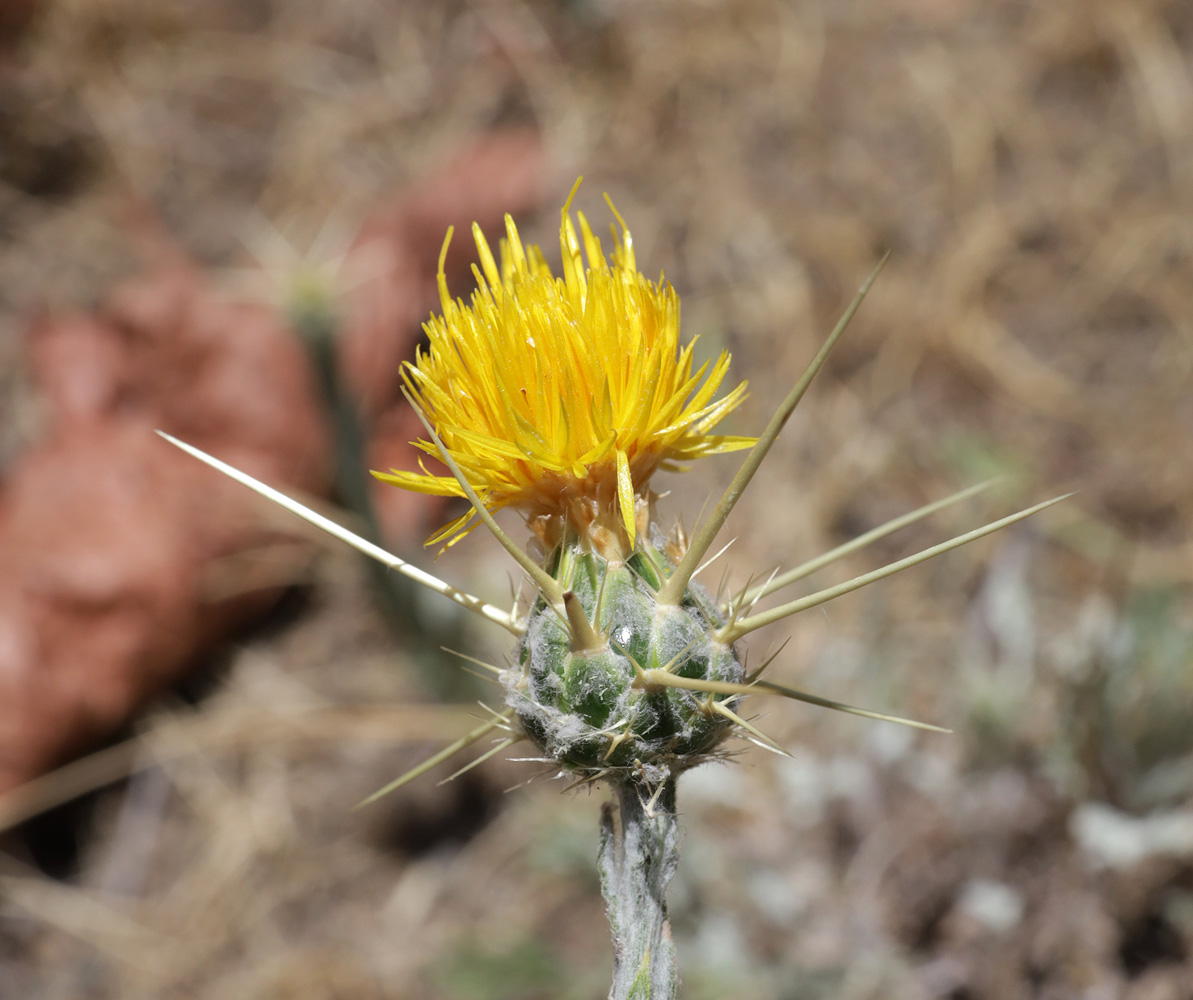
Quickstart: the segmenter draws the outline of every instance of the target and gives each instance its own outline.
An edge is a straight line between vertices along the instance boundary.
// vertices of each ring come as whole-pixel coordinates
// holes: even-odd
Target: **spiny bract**
[[[691,690],[648,681],[659,672],[679,681],[740,684],[744,673],[731,645],[712,634],[726,622],[707,593],[685,585],[678,601],[659,603],[659,591],[676,568],[662,544],[652,544],[654,497],[648,485],[653,471],[686,459],[752,446],[755,439],[708,433],[744,397],[745,383],[715,400],[730,363],[727,353],[693,371],[693,343],[680,344],[678,296],[666,281],[651,282],[637,271],[630,232],[623,223],[610,260],[581,212],[578,232],[569,215],[570,197],[561,214],[562,279],[553,276],[538,246],[524,247],[508,216],[499,268],[480,229],[473,229],[482,267],[473,269],[479,286],[470,303],[450,299],[440,261],[441,314],[425,325],[431,346],[403,370],[407,386],[435,438],[417,443],[425,452],[450,456],[460,477],[395,471],[378,477],[411,490],[466,495],[465,482],[488,512],[508,505],[521,510],[549,554],[543,568],[561,590],[543,594],[531,609],[514,668],[501,678],[523,730],[549,758],[569,768],[590,771],[635,767],[667,773],[703,760],[731,729],[733,693]],[[436,532],[429,543],[459,539],[476,510]]]
[[[538,247],[524,248],[508,216],[499,269],[479,229],[473,228],[483,269],[470,306],[450,299],[440,257],[439,287],[443,314],[425,325],[432,346],[404,369],[410,396],[430,438],[416,444],[448,465],[451,477],[396,471],[378,477],[407,489],[466,496],[474,509],[433,536],[431,542],[461,537],[473,515],[484,521],[536,585],[539,594],[521,628],[516,666],[500,673],[510,711],[550,761],[591,775],[628,773],[653,784],[705,760],[733,730],[773,748],[775,744],[733,711],[740,696],[761,691],[872,717],[883,717],[746,676],[733,644],[754,630],[995,530],[1044,506],[1030,509],[842,585],[753,615],[755,602],[802,576],[799,567],[720,606],[691,581],[714,538],[877,275],[875,270],[759,439],[710,435],[709,430],[742,401],[744,383],[716,402],[712,398],[728,370],[728,354],[692,373],[692,343],[680,348],[678,298],[666,282],[651,283],[638,272],[626,225],[610,262],[581,214],[579,220],[587,267],[569,214],[570,196],[561,213],[562,279],[553,277]],[[753,446],[733,482],[691,542],[663,544],[654,523],[650,474],[681,459]],[[542,566],[530,559],[493,521],[491,512],[507,505],[521,510],[548,555]],[[908,518],[922,517],[941,505],[930,505]]]
[[[523,247],[508,216],[500,268],[474,225],[481,265],[471,306],[450,299],[440,257],[439,284],[443,314],[426,324],[431,344],[404,372],[411,400],[429,436],[416,444],[446,464],[450,477],[399,471],[374,475],[407,489],[468,498],[473,510],[440,530],[430,541],[455,541],[479,518],[517,562],[538,592],[528,614],[496,607],[451,585],[221,461],[164,434],[179,447],[387,566],[518,637],[515,663],[508,669],[493,667],[506,691],[507,708],[370,797],[369,802],[406,783],[498,729],[510,735],[464,769],[525,738],[535,741],[548,759],[587,777],[604,776],[660,789],[677,773],[707,759],[730,732],[781,752],[777,745],[733,710],[744,694],[775,695],[869,718],[938,730],[933,726],[841,704],[760,678],[769,660],[746,675],[734,644],[757,629],[812,608],[1004,528],[1066,498],[1045,501],[841,583],[755,613],[757,602],[887,535],[973,495],[990,484],[980,484],[914,510],[722,602],[713,600],[693,580],[718,534],[879,273],[879,263],[756,440],[709,433],[743,399],[745,383],[714,400],[729,365],[727,353],[693,373],[692,343],[680,347],[678,298],[666,282],[651,283],[636,270],[630,234],[624,224],[611,262],[581,215],[579,238],[568,214],[571,197],[561,213],[562,278],[553,277],[538,247]],[[751,447],[724,494],[689,540],[679,532],[665,542],[653,522],[652,472],[681,460]],[[495,523],[491,512],[506,506],[521,510],[548,556],[537,563]]]
[[[563,622],[541,602],[532,615],[517,657],[522,670],[506,672],[507,696],[527,733],[550,758],[572,769],[593,770],[632,766],[676,772],[703,760],[733,728],[724,710],[735,697],[642,683],[648,671],[664,671],[674,677],[701,682],[740,683],[745,673],[731,646],[717,640],[711,632],[725,621],[704,589],[689,585],[680,606],[659,606],[658,588],[674,568],[661,549],[645,543],[626,563],[611,562],[578,546],[557,549],[552,570],[571,587],[565,599],[576,601],[596,632],[593,648],[579,648]]]

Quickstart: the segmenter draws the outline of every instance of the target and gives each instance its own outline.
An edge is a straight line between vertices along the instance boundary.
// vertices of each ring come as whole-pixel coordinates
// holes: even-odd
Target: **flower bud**
[[[732,648],[713,639],[712,630],[724,622],[708,594],[697,585],[690,585],[680,606],[660,606],[656,598],[663,574],[673,568],[661,551],[643,543],[627,562],[611,561],[594,552],[574,548],[557,550],[553,560],[556,578],[568,586],[600,640],[596,648],[580,649],[560,613],[540,600],[532,612],[517,656],[522,670],[508,671],[508,704],[516,711],[523,728],[547,756],[574,770],[598,771],[639,766],[665,768],[675,774],[706,759],[732,727],[724,716],[712,710],[709,693],[644,683],[644,671],[664,669],[678,677],[704,681],[741,683],[744,671]]]

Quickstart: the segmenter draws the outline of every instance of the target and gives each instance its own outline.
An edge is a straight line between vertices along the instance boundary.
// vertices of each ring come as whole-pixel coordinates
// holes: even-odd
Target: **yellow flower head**
[[[472,267],[478,283],[470,304],[450,298],[443,269],[450,229],[439,261],[438,282],[442,313],[423,325],[430,342],[402,372],[408,389],[476,494],[491,512],[509,506],[520,509],[543,540],[552,545],[571,529],[608,552],[626,555],[648,525],[651,495],[647,485],[654,471],[697,457],[749,447],[754,439],[710,434],[710,430],[745,398],[745,382],[714,402],[731,360],[727,352],[692,373],[694,340],[679,348],[679,299],[669,282],[651,282],[636,269],[631,234],[611,204],[622,233],[611,227],[616,250],[609,261],[583,214],[578,212],[579,236],[569,214],[570,196],[561,213],[562,278],[554,277],[538,246],[524,246],[509,215],[500,249],[500,270],[478,225],[472,225],[481,265]],[[400,487],[429,494],[464,496],[455,478],[430,474],[424,470],[373,474]],[[438,531],[427,543],[456,542],[470,525],[471,511]],[[439,456],[435,444],[422,439],[414,444],[430,455]]]

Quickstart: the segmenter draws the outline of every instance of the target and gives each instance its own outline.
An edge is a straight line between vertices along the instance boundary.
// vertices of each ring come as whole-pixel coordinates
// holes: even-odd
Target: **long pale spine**
[[[676,813],[676,779],[668,778],[658,792],[648,798],[644,787],[633,781],[616,782],[619,819],[614,820],[612,803],[605,804],[602,809],[599,869],[614,945],[614,975],[609,1000],[674,1000],[679,980],[665,897],[667,888],[678,866],[678,823]]]

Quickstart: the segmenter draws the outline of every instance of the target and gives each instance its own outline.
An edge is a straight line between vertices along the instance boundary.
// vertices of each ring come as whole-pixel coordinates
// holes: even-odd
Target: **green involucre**
[[[575,593],[590,623],[609,640],[598,650],[571,652],[568,629],[559,615],[541,601],[533,610],[519,650],[520,671],[510,671],[508,704],[516,710],[523,728],[545,754],[569,769],[600,770],[640,765],[676,773],[703,760],[729,732],[732,723],[709,707],[709,699],[732,703],[736,697],[670,688],[645,688],[633,685],[638,671],[665,668],[683,678],[740,683],[745,672],[731,647],[712,639],[711,631],[724,622],[704,589],[690,585],[679,607],[659,606],[655,592],[672,568],[658,548],[643,547],[624,565],[574,547],[555,552],[547,568]]]

